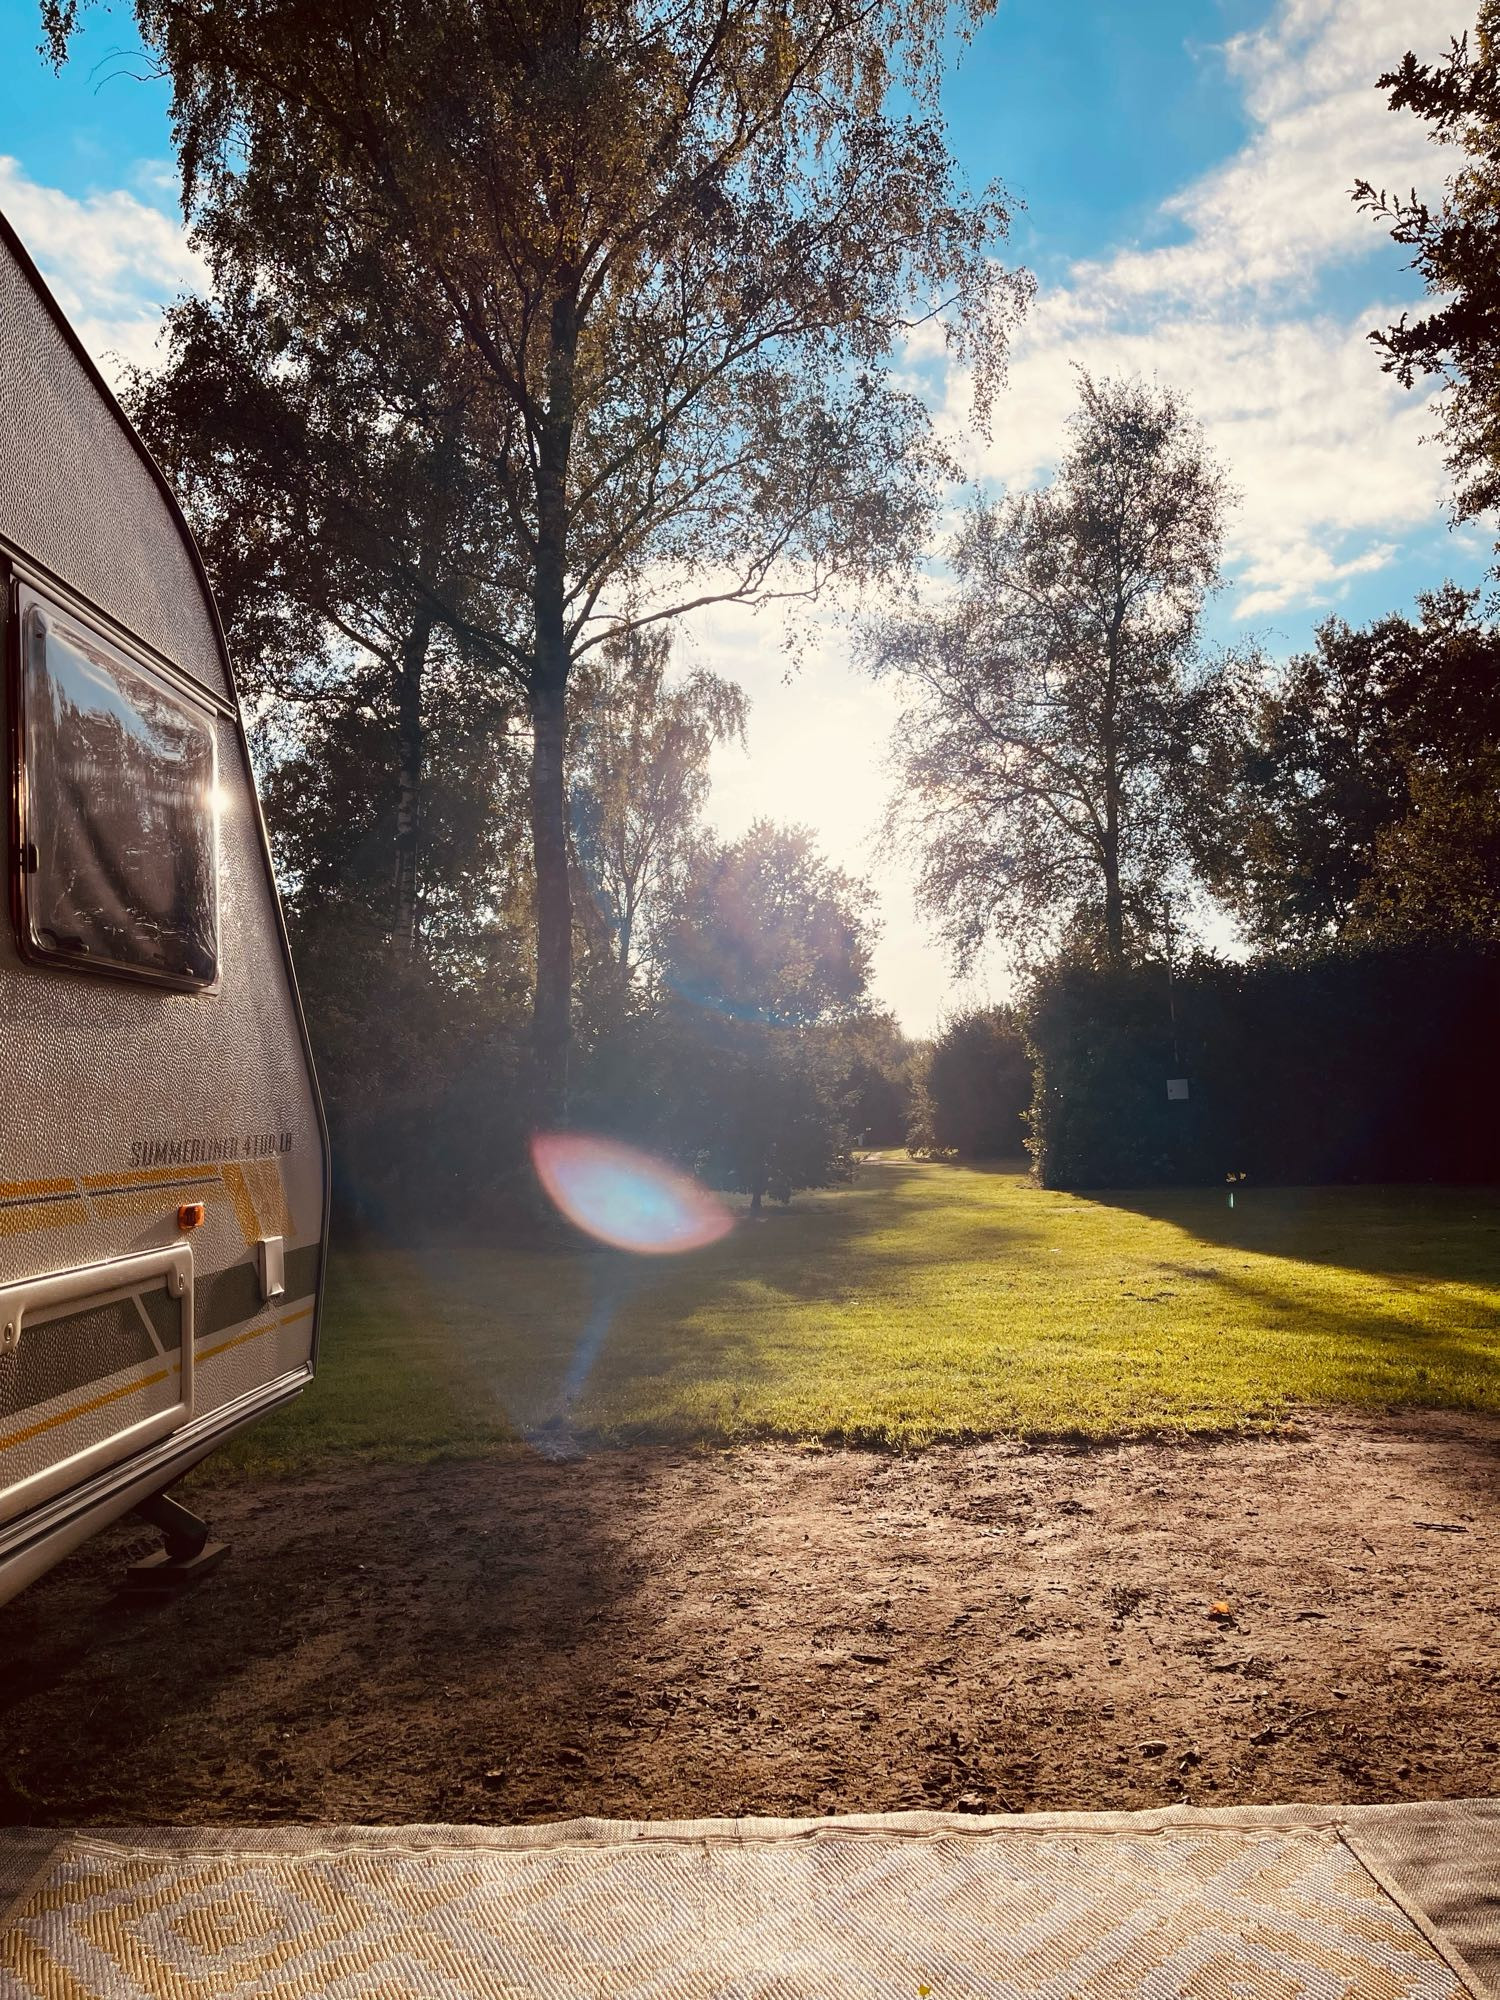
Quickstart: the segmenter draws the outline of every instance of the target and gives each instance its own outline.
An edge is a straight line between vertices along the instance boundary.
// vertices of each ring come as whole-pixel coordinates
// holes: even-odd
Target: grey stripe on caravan
[[[139,1180],[124,1182],[117,1185],[96,1185],[90,1182],[82,1194],[77,1186],[61,1192],[23,1194],[0,1198],[0,1207],[41,1205],[49,1203],[76,1203],[85,1198],[146,1192],[152,1193],[178,1187],[221,1185],[221,1178],[218,1173],[143,1183]]]
[[[58,1410],[0,1439],[0,1452],[162,1380],[180,1365],[170,1359],[172,1348],[179,1347],[180,1307],[162,1288],[152,1292],[44,1322],[37,1331],[46,1338],[24,1340],[18,1351],[0,1361],[0,1418],[25,1418],[48,1405],[113,1380],[120,1384],[95,1399]],[[307,1293],[274,1301],[274,1315],[205,1350],[201,1335],[194,1343],[194,1353],[203,1360],[313,1315],[316,1296],[310,1287]],[[162,1339],[161,1352],[150,1345],[145,1323],[130,1308],[140,1305]],[[135,1330],[139,1344],[135,1352],[123,1352],[111,1332]],[[142,1380],[138,1371],[158,1361],[171,1363]],[[261,1317],[259,1303],[245,1319]]]
[[[144,1340],[145,1329],[123,1301],[108,1309],[91,1306],[46,1322],[37,1330],[47,1338],[29,1340],[0,1366],[0,1415],[14,1418],[157,1358]],[[257,1265],[246,1262],[207,1277],[195,1286],[195,1349],[211,1336],[256,1318],[264,1308]],[[316,1293],[320,1242],[289,1253],[286,1259],[286,1293],[275,1303],[280,1311]],[[168,1351],[177,1344],[181,1309],[163,1288],[134,1295]],[[138,1335],[137,1348],[123,1348],[120,1336]],[[270,1332],[273,1321],[255,1331]]]
[[[116,1185],[96,1185],[91,1180],[86,1187],[89,1198],[112,1195],[163,1192],[167,1189],[188,1186],[216,1186],[221,1184],[221,1177],[216,1173],[191,1177],[180,1177],[165,1181],[143,1182],[137,1179]]]
[[[253,1318],[264,1306],[257,1264],[246,1261],[194,1282],[194,1321],[197,1341],[207,1336]],[[315,1292],[322,1246],[319,1242],[286,1253],[284,1303]]]
[[[47,1320],[24,1338],[0,1368],[0,1401],[6,1421],[115,1375],[160,1359],[128,1297]],[[151,1312],[152,1320],[168,1341],[177,1341],[181,1307],[162,1288],[149,1296],[150,1302],[169,1301],[170,1324]]]

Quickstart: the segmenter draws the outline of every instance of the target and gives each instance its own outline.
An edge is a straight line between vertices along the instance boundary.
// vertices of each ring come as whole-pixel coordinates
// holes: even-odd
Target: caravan
[[[177,503],[8,226],[0,218],[0,701],[10,782],[9,907],[0,919],[0,1600],[12,1595],[90,1533],[135,1507],[168,1529],[168,1549],[185,1565],[196,1541],[191,1519],[158,1496],[220,1441],[305,1388],[315,1363],[328,1199],[327,1142],[230,666],[206,576]]]

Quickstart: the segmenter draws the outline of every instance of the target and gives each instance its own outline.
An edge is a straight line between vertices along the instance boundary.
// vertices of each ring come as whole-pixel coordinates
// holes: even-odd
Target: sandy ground
[[[912,1457],[763,1447],[702,1455],[638,1448],[559,1462],[524,1453],[497,1462],[348,1470],[299,1485],[199,1485],[197,1501],[233,1546],[224,1567],[179,1602],[131,1609],[114,1592],[126,1556],[155,1545],[138,1527],[104,1535],[0,1613],[0,1818],[7,1822],[267,1820],[454,1821],[872,1810],[930,1805],[983,1810],[1296,1800],[1378,1801],[1500,1792],[1500,1422],[1438,1415],[1395,1419],[1312,1418],[1293,1441],[1024,1450],[999,1445],[936,1450]]]

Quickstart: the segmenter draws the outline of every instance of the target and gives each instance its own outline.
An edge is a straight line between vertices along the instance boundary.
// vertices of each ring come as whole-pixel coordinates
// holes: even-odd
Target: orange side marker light
[[[177,1227],[183,1231],[190,1231],[202,1225],[205,1219],[206,1210],[204,1202],[182,1203],[177,1210]]]

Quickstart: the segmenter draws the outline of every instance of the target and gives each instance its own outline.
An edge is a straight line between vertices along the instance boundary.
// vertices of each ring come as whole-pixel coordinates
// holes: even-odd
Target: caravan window
[[[21,872],[24,942],[34,954],[197,988],[214,983],[218,963],[216,769],[212,718],[168,683],[54,610],[31,604],[23,622],[21,692]]]

